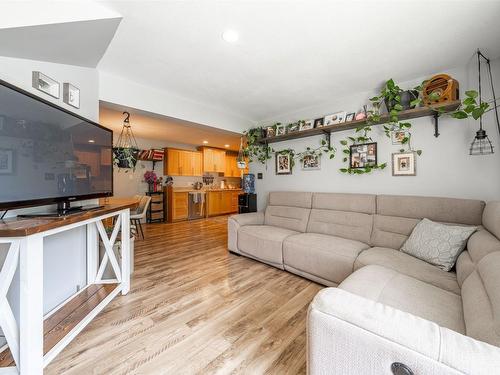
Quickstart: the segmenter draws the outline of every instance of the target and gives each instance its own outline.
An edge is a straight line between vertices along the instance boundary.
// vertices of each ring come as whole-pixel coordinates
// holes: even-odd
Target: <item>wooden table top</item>
[[[49,230],[86,220],[94,218],[114,212],[126,209],[132,209],[137,206],[136,202],[130,201],[129,202],[109,204],[101,208],[83,212],[63,217],[48,217],[26,218],[19,217],[0,220],[0,237],[21,237],[43,232]]]

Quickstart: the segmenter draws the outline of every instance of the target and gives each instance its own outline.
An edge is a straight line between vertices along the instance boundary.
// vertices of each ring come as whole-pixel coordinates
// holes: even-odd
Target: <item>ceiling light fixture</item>
[[[203,144],[208,144],[209,143],[206,139],[205,141],[204,139]]]
[[[94,139],[90,139],[89,138],[88,143],[95,143],[95,140]]]
[[[227,148],[231,146],[228,144],[223,145]]]
[[[232,30],[227,30],[223,32],[222,35],[223,40],[224,40],[229,43],[233,43],[237,42],[239,38],[239,34],[236,31]]]

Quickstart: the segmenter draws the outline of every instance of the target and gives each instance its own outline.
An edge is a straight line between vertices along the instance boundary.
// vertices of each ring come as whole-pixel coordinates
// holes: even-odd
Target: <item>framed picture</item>
[[[300,122],[300,126],[299,131],[302,131],[312,129],[314,128],[314,120],[306,120],[308,121],[304,121]]]
[[[324,126],[324,118],[319,118],[314,120],[314,127],[317,128]]]
[[[282,124],[278,124],[280,125],[276,125],[275,135],[278,136],[287,134],[286,133],[286,125]]]
[[[355,115],[357,115],[353,112],[354,113],[348,113],[346,116],[346,117],[345,121],[348,122],[353,121],[355,119]]]
[[[338,112],[325,116],[324,123],[325,126],[339,124],[345,122],[346,116],[347,113],[344,111],[342,112]]]
[[[416,176],[416,157],[415,152],[411,151],[412,152],[394,153],[392,155],[392,176]]]
[[[0,149],[0,175],[12,174],[14,171],[14,162],[13,157],[14,155],[13,150],[9,149]]]
[[[369,166],[373,166],[377,165],[377,144],[375,141],[374,143],[360,144],[350,146],[350,168],[353,169],[360,168],[364,168]]]
[[[268,126],[266,129],[266,137],[273,137],[277,134],[276,133],[274,126]]]
[[[63,83],[63,102],[71,106],[76,108],[80,108],[80,89],[75,86],[69,83]]]
[[[292,123],[288,124],[288,128],[287,132],[290,133],[298,132],[300,128],[300,123],[298,122],[294,122],[296,123]]]
[[[402,144],[404,139],[409,137],[409,132],[400,130],[395,130],[391,131],[391,140],[393,145],[400,145]]]
[[[277,152],[276,155],[276,173],[277,175],[281,175],[292,174],[292,164],[291,155],[287,153],[281,153]]]
[[[55,98],[60,98],[60,86],[59,82],[58,82],[44,74],[38,71],[32,71],[32,86],[37,89]]]
[[[301,169],[304,170],[319,170],[320,168],[320,164],[321,156],[319,155],[309,154],[311,155],[305,155],[303,159],[301,161]]]

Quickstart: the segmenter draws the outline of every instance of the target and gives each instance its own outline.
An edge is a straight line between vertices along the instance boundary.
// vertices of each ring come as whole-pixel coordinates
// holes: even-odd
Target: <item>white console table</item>
[[[107,205],[102,208],[62,218],[52,218],[14,219],[0,220],[0,244],[8,244],[8,252],[0,272],[0,324],[8,345],[0,349],[0,374],[42,375],[45,366],[70,343],[99,312],[120,292],[124,295],[128,293],[130,288],[130,209],[132,204]],[[87,235],[87,286],[44,316],[43,311],[43,249],[44,237],[76,228],[86,225]],[[19,299],[20,303],[19,320],[16,319],[7,299],[7,292],[18,267],[20,278]],[[118,261],[113,250],[113,246],[118,237],[121,232],[121,262]],[[109,261],[116,278],[104,280],[103,275]],[[113,227],[112,234],[108,237],[103,220],[111,223]],[[99,251],[99,237],[105,248],[104,256],[100,260]]]

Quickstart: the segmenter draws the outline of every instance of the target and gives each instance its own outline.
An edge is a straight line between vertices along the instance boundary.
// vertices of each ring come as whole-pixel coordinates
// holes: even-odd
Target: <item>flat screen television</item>
[[[112,131],[104,127],[10,84],[0,79],[0,209],[4,210],[24,207],[57,203],[59,209],[67,209],[71,201],[111,196],[113,191],[112,138]]]

